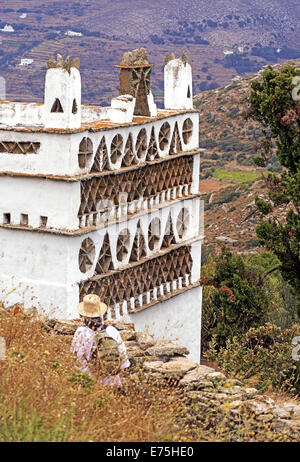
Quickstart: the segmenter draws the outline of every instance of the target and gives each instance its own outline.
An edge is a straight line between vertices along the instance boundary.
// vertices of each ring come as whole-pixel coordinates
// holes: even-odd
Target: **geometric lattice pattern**
[[[110,151],[108,151],[105,136],[103,136],[96,153],[93,165],[91,169],[92,172],[102,172],[110,169],[108,159],[113,166],[122,159],[120,167],[128,167],[133,166],[144,160],[151,161],[160,157],[159,149],[165,153],[168,151],[168,155],[177,154],[183,150],[181,139],[187,144],[191,139],[193,132],[193,123],[189,117],[183,123],[182,133],[180,138],[178,123],[176,121],[172,133],[170,123],[164,122],[157,133],[158,137],[156,137],[156,126],[152,127],[150,135],[148,140],[146,128],[142,128],[139,132],[135,144],[133,142],[132,136],[129,132],[125,145],[125,140],[121,134],[116,134],[110,144]],[[84,138],[82,146],[80,150],[80,156],[83,157],[86,153],[89,161],[92,154],[92,146],[87,146],[88,139]],[[88,167],[87,159],[83,159],[80,164]]]
[[[158,247],[160,239],[161,230],[161,226],[160,219],[158,218],[154,218],[150,223],[148,229],[148,245],[150,250],[152,251]]]
[[[114,269],[112,259],[109,237],[108,233],[106,233],[103,242],[99,255],[96,267],[95,274],[99,274],[108,272],[109,271]]]
[[[40,143],[38,142],[15,142],[1,141],[0,144],[0,153],[17,154],[24,154],[22,155],[31,154],[37,154],[38,151],[40,147]]]
[[[188,228],[189,224],[190,218],[188,210],[184,208],[184,209],[181,210],[177,219],[177,223],[176,228],[177,226],[177,232],[180,239],[182,239],[186,232]]]
[[[168,247],[176,243],[175,236],[173,228],[172,220],[171,219],[171,215],[169,215],[166,226],[164,238],[163,239],[161,249],[168,248]]]
[[[120,84],[119,95],[130,95],[136,98],[134,113],[135,115],[146,116],[150,116],[149,106],[148,101],[148,97],[150,90],[150,83],[152,66],[137,66],[135,67],[130,66],[121,68],[120,75]]]
[[[170,135],[170,126],[168,122],[165,122],[161,127],[159,134],[159,145],[161,150],[164,151],[167,147],[169,143]]]
[[[147,157],[146,160],[151,161],[159,157],[157,145],[155,137],[154,127],[152,127],[150,138],[149,145],[147,153]]]
[[[145,128],[144,128],[142,129],[141,129],[137,137],[136,146],[136,153],[138,158],[143,158],[145,155],[147,151],[147,133]],[[150,145],[149,148],[150,150]]]
[[[131,261],[137,262],[138,261],[142,258],[146,256],[146,247],[145,240],[140,224],[138,224],[137,229],[137,231],[134,240],[131,253],[130,260]]]
[[[126,229],[119,234],[117,242],[117,259],[119,262],[123,262],[127,257],[130,241],[130,235],[129,231]]]
[[[189,118],[185,120],[183,124],[182,134],[185,145],[186,144],[189,142],[192,136],[193,128],[193,124],[190,118]]]
[[[125,153],[122,162],[122,164],[124,167],[128,167],[137,164],[137,161],[133,153],[133,141],[132,136],[133,135],[129,134],[125,147]]]
[[[91,172],[100,172],[106,169],[107,168],[108,154],[106,144],[105,142],[105,138],[103,137],[96,152],[95,158],[91,169]]]
[[[182,151],[182,146],[180,138],[178,126],[177,122],[176,121],[171,141],[169,154],[174,154],[179,152]]]
[[[85,137],[81,142],[79,148],[78,159],[79,167],[82,168],[86,168],[91,160],[93,155],[93,146],[92,141],[88,138]]]
[[[176,194],[179,198],[180,192],[178,187],[181,187],[181,195],[189,196],[193,179],[193,156],[183,156],[155,164],[149,165],[125,172],[117,174],[113,174],[81,180],[81,203],[78,215],[81,227],[87,227],[91,222],[95,223],[95,217],[101,213],[101,201],[110,201],[110,203],[118,207],[120,200],[120,193],[127,193],[127,205],[132,202],[141,198],[146,199],[157,198],[158,195],[176,189]]]
[[[134,267],[100,278],[95,277],[80,283],[80,301],[86,295],[92,293],[99,295],[112,310],[116,304],[121,304],[126,300],[128,304],[133,310],[138,307],[146,305],[155,300],[162,299],[167,295],[181,288],[191,284],[192,259],[190,246],[184,246],[174,250],[165,255],[154,258]]]
[[[94,264],[95,254],[95,246],[93,242],[90,238],[87,238],[82,242],[81,247],[79,253],[79,267],[81,272],[85,273],[92,268],[93,264]]]
[[[125,228],[120,232],[117,239],[115,248],[112,249],[108,231],[104,236],[100,251],[97,257],[94,275],[103,275],[111,271],[118,269],[118,262],[125,262],[129,263],[138,262],[147,256],[147,245],[152,253],[169,248],[177,243],[175,236],[171,214],[169,214],[163,230],[161,224],[161,220],[157,217],[152,219],[148,226],[148,231],[145,236],[139,220],[136,226],[134,239],[132,241],[129,229]],[[79,263],[81,272],[85,272],[91,269],[95,261],[95,246],[92,240],[89,238],[84,240],[81,246]],[[174,220],[175,221],[179,240],[183,237],[187,229],[189,222],[189,213],[186,208],[182,208]],[[112,255],[114,253],[118,261],[114,263]]]

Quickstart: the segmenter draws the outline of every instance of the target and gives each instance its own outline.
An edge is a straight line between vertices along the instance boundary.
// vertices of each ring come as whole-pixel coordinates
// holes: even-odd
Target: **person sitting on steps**
[[[125,345],[117,329],[112,326],[105,324],[103,318],[107,310],[107,305],[101,302],[99,296],[92,294],[85,296],[82,302],[78,305],[77,309],[85,326],[78,327],[74,335],[71,346],[71,352],[75,352],[80,363],[80,370],[92,376],[90,365],[102,374],[105,378],[100,381],[105,385],[116,385],[121,386],[120,371],[130,366]]]

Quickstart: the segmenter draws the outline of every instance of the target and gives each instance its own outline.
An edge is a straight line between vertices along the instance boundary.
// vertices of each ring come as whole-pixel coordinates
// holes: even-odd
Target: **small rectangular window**
[[[3,224],[10,224],[11,220],[11,214],[9,213],[4,213],[3,216]]]
[[[40,219],[40,227],[46,227],[47,225],[48,217],[44,216],[41,216]]]
[[[28,214],[21,214],[20,224],[24,226],[28,226]]]

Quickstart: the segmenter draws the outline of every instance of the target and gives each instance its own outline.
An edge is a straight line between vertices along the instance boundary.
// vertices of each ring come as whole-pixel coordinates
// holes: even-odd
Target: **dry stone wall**
[[[279,404],[273,399],[266,395],[260,393],[256,388],[246,386],[238,380],[226,377],[223,373],[205,365],[201,365],[185,357],[189,352],[187,348],[171,341],[156,341],[146,332],[136,332],[133,324],[119,321],[110,323],[118,329],[127,347],[127,351],[131,362],[130,373],[138,379],[141,373],[152,381],[164,383],[177,386],[183,393],[186,405],[189,406],[191,422],[204,420],[207,415],[216,415],[222,411],[233,425],[240,423],[241,416],[245,413],[252,416],[257,425],[264,423],[269,425],[274,432],[286,432],[296,438],[300,438],[300,405],[293,402],[283,402]],[[76,321],[53,320],[45,320],[45,328],[55,335],[73,335],[80,323]]]

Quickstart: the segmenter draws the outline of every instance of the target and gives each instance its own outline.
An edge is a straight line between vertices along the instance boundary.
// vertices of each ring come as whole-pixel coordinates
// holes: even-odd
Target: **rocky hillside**
[[[242,77],[241,76],[233,78],[231,83],[217,89],[202,92],[194,97],[194,106],[200,111],[200,124],[199,128],[200,140],[200,146],[206,150],[202,157],[202,173],[212,166],[221,167],[225,165],[228,167],[237,167],[241,170],[245,167],[253,166],[252,157],[255,152],[255,146],[259,144],[262,135],[259,125],[255,122],[245,120],[244,116],[247,106],[251,82],[256,79],[260,79],[263,68],[256,73]],[[269,166],[269,170],[276,171],[275,156]],[[299,60],[289,61],[282,63],[287,64],[291,63],[300,68],[300,58]],[[278,70],[283,64],[274,64],[273,67]]]
[[[266,199],[267,193],[263,179],[269,172],[280,172],[281,168],[275,154],[266,168],[258,168],[253,163],[253,157],[256,153],[255,148],[260,142],[262,136],[260,126],[252,121],[246,121],[243,114],[247,106],[250,86],[253,79],[259,79],[263,70],[258,73],[233,79],[232,83],[217,89],[203,92],[195,97],[194,102],[200,113],[200,147],[205,148],[201,163],[200,191],[205,202],[205,244],[217,247],[224,243],[236,248],[237,251],[256,252],[260,250],[256,236],[255,228],[263,218],[254,205],[255,196]],[[279,220],[283,220],[286,213],[286,206],[282,206],[275,209],[274,214]],[[295,60],[294,64],[300,67],[300,60]],[[278,68],[282,65],[276,64],[274,68]]]
[[[58,53],[80,57],[82,65],[83,99],[84,104],[106,104],[117,91],[118,74],[113,65],[118,64],[125,51],[142,46],[147,48],[151,60],[155,65],[153,76],[153,92],[158,103],[162,104],[163,90],[163,63],[165,53],[174,51],[179,57],[185,48],[190,53],[194,80],[194,93],[209,89],[213,89],[230,82],[233,77],[258,71],[265,63],[274,63],[299,57],[299,8],[296,0],[283,3],[279,0],[251,0],[247,2],[240,0],[221,0],[217,2],[185,0],[179,3],[175,0],[153,1],[139,0],[132,2],[124,0],[89,0],[31,1],[11,0],[8,5],[3,4],[0,10],[0,75],[6,79],[7,96],[10,100],[33,101],[41,102],[43,98],[45,64],[49,56]],[[21,59],[34,60],[31,64],[20,66]]]

